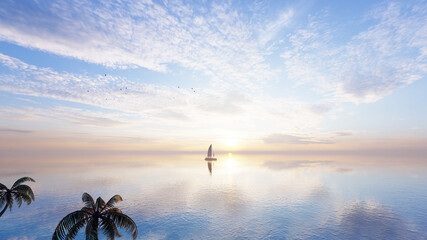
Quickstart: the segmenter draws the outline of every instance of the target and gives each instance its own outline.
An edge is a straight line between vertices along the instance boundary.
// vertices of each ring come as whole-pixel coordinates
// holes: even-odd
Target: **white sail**
[[[207,157],[212,157],[213,156],[212,153],[212,144],[211,144],[208,150]]]

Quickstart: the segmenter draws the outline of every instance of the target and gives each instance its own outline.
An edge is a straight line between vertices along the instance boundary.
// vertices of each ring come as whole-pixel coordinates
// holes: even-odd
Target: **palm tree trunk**
[[[3,215],[6,210],[8,206],[8,203],[7,205],[6,203],[4,208],[0,213],[0,217]]]

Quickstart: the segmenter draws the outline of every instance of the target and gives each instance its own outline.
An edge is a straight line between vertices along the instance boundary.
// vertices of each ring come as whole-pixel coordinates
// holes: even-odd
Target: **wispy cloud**
[[[257,136],[263,131],[269,131],[273,132],[282,129],[289,130],[296,127],[303,129],[315,126],[323,117],[312,112],[310,104],[284,98],[273,98],[259,94],[251,94],[241,89],[230,87],[219,87],[215,89],[201,89],[196,92],[188,89],[141,83],[120,77],[99,75],[93,76],[54,71],[50,68],[42,68],[25,63],[18,59],[0,53],[0,63],[9,70],[0,75],[0,90],[21,94],[47,97],[86,104],[116,111],[116,114],[108,114],[94,110],[77,110],[73,108],[64,107],[44,108],[35,114],[28,114],[33,111],[3,108],[2,115],[7,118],[28,119],[35,119],[48,116],[83,125],[113,126],[125,122],[129,125],[134,123],[147,124],[154,130],[156,126],[162,126],[164,132],[171,134],[170,128],[175,127],[173,133],[178,134],[189,129],[198,129],[201,135],[209,134],[223,135],[227,132],[242,131],[251,136]],[[264,126],[262,130],[253,126]]]
[[[0,39],[12,42],[20,45],[113,67],[142,67],[156,71],[168,71],[168,64],[176,64],[189,69],[202,72],[218,81],[229,80],[233,83],[240,82],[247,87],[272,75],[264,61],[263,53],[259,49],[247,21],[242,20],[238,12],[228,4],[213,3],[208,5],[187,4],[170,1],[159,3],[148,1],[122,2],[104,2],[100,5],[90,1],[69,1],[40,3],[36,2],[27,3],[6,1],[1,3],[0,32]]]
[[[65,122],[63,121],[81,125],[107,127],[113,127],[127,125],[131,124],[132,121],[127,119],[126,123],[123,121],[131,115],[124,113],[108,113],[100,111],[90,111],[79,108],[71,107],[58,106],[56,107],[44,108],[24,107],[19,109],[15,108],[5,107],[0,111],[0,116],[3,118],[15,120],[30,120],[34,122],[38,120],[42,121],[47,119]],[[8,128],[0,128],[0,132],[29,133],[33,131]]]
[[[25,134],[30,133],[33,131],[19,129],[7,128],[1,128],[0,126],[0,132],[7,133],[18,133]]]
[[[350,131],[342,131],[340,132],[333,132],[332,134],[338,137],[342,137],[355,135],[354,134],[354,132]]]
[[[351,172],[354,170],[350,168],[346,168],[338,167],[334,169],[334,171],[343,173],[346,172]]]
[[[0,90],[21,94],[75,102],[98,107],[103,109],[81,111],[65,108],[51,108],[45,112],[51,117],[82,125],[113,127],[137,123],[148,126],[155,132],[180,134],[190,129],[204,136],[226,135],[233,131],[270,143],[313,144],[334,142],[337,138],[351,133],[331,133],[324,138],[312,137],[309,132],[316,131],[324,116],[343,102],[373,102],[425,76],[427,50],[427,7],[423,2],[409,3],[387,3],[379,6],[358,22],[336,24],[328,19],[324,11],[309,16],[308,24],[297,22],[298,7],[275,10],[276,17],[267,18],[258,13],[263,7],[256,3],[250,6],[248,12],[229,2],[189,3],[185,1],[154,1],[105,2],[98,4],[91,1],[40,2],[0,1],[0,40],[26,47],[115,68],[142,68],[167,74],[177,67],[195,74],[197,81],[205,81],[196,92],[183,88],[177,89],[176,84],[143,83],[112,75],[76,74],[36,66],[0,53],[0,61],[3,67],[0,77]],[[320,100],[302,100],[290,95],[272,96],[265,86],[280,79],[288,83],[306,84],[320,95]],[[4,118],[46,117],[39,114],[29,116],[17,111],[2,111]],[[104,114],[106,109],[117,111],[115,115]]]
[[[177,104],[184,103],[183,98],[179,99],[174,99],[174,97],[191,95],[189,90],[182,90],[179,95],[169,87],[158,86],[151,84],[136,83],[123,78],[118,77],[98,75],[93,77],[82,75],[71,74],[66,72],[57,72],[49,68],[39,68],[33,65],[27,64],[15,58],[0,54],[0,62],[11,70],[11,74],[0,74],[0,80],[1,84],[0,89],[11,92],[36,96],[52,97],[52,98],[77,102],[113,109],[138,112],[151,110],[168,105],[168,103],[173,103]]]
[[[322,115],[323,114],[327,112],[333,108],[333,106],[332,104],[324,103],[317,103],[310,106],[310,109],[313,113]]]
[[[196,71],[200,71],[216,82],[250,88],[278,74],[266,60],[264,44],[270,41],[282,42],[287,50],[281,54],[285,62],[284,72],[290,80],[313,84],[334,95],[334,101],[372,102],[382,98],[395,90],[421,78],[426,73],[427,39],[427,29],[423,23],[427,21],[425,5],[391,3],[386,6],[380,6],[365,19],[376,23],[359,32],[352,32],[353,37],[344,42],[336,37],[342,35],[336,33],[343,30],[332,24],[327,23],[323,15],[311,17],[307,26],[284,36],[277,36],[282,29],[289,25],[294,14],[293,8],[282,11],[272,22],[245,16],[230,4],[213,2],[209,5],[170,1],[159,3],[150,1],[132,2],[107,2],[100,5],[87,1],[66,1],[59,3],[44,3],[34,2],[28,3],[3,1],[0,22],[0,39],[21,45],[112,67],[142,67],[156,71],[168,71],[168,65],[175,64]],[[260,23],[265,34],[257,34]],[[257,41],[258,35],[263,44],[259,45]]]
[[[44,115],[51,116],[60,117],[62,121],[69,121],[81,125],[97,126],[110,127],[125,125],[125,122],[121,121],[124,117],[125,114],[110,114],[103,112],[89,111],[75,108],[65,107],[56,107],[51,109],[44,109],[43,112]],[[130,124],[128,120],[126,124]]]
[[[290,44],[285,52],[281,55],[284,60],[288,77],[299,83],[309,83],[322,88],[324,92],[332,94],[333,98],[338,101],[369,102],[377,101],[395,90],[422,78],[427,72],[426,62],[427,30],[425,24],[427,17],[425,5],[417,6],[391,3],[374,10],[367,18],[375,23],[362,32],[356,32],[347,42],[336,38],[344,36],[338,32],[349,29],[339,29],[335,26],[325,22],[326,16],[316,16],[312,17],[307,27],[299,30],[290,36]]]
[[[287,26],[289,25],[294,14],[294,10],[292,9],[288,9],[280,14],[277,19],[271,22],[269,22],[264,26],[259,35],[260,35],[260,43],[263,45],[267,44],[270,41],[274,38],[275,38],[277,34]]]

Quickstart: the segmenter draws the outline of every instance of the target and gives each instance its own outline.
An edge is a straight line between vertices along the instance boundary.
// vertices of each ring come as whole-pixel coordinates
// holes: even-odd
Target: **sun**
[[[235,147],[237,145],[238,141],[236,139],[232,138],[228,138],[224,140],[225,145],[228,147]]]

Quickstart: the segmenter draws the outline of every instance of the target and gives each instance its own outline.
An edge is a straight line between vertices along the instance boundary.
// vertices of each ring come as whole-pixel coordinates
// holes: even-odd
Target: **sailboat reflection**
[[[210,160],[206,160],[208,167],[208,169],[210,173],[211,176],[212,174],[212,164],[213,166],[212,162],[214,161]]]
[[[207,163],[210,174],[211,176],[212,174],[212,162],[217,160],[217,157],[216,159],[212,148],[212,143],[209,148],[207,154],[207,158],[206,156],[205,160]]]

